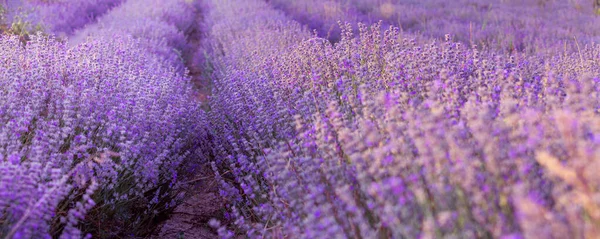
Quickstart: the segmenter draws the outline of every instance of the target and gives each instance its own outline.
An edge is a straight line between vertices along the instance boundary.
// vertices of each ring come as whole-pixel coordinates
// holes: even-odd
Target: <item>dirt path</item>
[[[213,176],[212,171],[207,167],[203,167],[198,174],[197,178],[193,180],[194,182],[189,184],[184,202],[175,209],[170,216],[170,218],[158,226],[153,235],[148,238],[152,239],[173,238],[179,239],[183,238],[206,239],[217,238],[217,234],[208,224],[209,220],[213,218],[222,218],[221,205],[219,201],[217,183]]]
[[[217,181],[214,179],[214,175],[208,163],[206,163],[197,170],[194,177],[190,180],[185,189],[185,197],[183,203],[176,207],[167,220],[158,225],[153,234],[149,238],[153,239],[172,238],[180,239],[185,238],[204,239],[217,238],[216,231],[208,225],[209,220],[213,218],[222,219],[222,206],[219,196]],[[184,54],[189,73],[195,86],[198,100],[202,103],[207,102],[207,97],[210,93],[210,82],[202,78],[202,71],[203,67],[196,57],[201,57],[202,37],[201,24],[203,21],[202,9],[197,8],[196,15],[196,25],[188,34],[188,41],[192,47],[191,51]]]
[[[203,103],[207,102],[207,96],[210,95],[211,89],[211,83],[208,79],[208,77],[203,77],[203,71],[205,67],[203,59],[204,57],[203,45],[204,32],[203,34],[202,24],[204,20],[203,17],[203,13],[201,7],[197,7],[196,14],[196,24],[193,28],[188,34],[188,41],[192,47],[191,51],[185,55],[186,65],[189,71],[189,76],[190,76],[195,87],[198,99]]]

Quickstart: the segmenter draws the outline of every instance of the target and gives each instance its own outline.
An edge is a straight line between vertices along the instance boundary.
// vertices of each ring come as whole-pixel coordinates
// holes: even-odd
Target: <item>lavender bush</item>
[[[197,27],[195,16],[196,12],[196,7],[195,3],[184,0],[154,0],[150,1],[132,0],[124,3],[120,6],[99,19],[97,23],[91,25],[80,31],[77,31],[71,39],[72,43],[78,43],[84,41],[88,37],[98,37],[109,38],[114,36],[123,35],[131,36],[136,39],[140,39],[142,47],[163,59],[183,73],[185,70],[185,63],[183,54],[188,52],[190,48],[187,41],[186,36]]]
[[[154,30],[152,35],[143,31],[146,25],[136,24],[114,30],[102,29],[76,44],[61,43],[54,39],[38,35],[26,44],[21,43],[17,37],[3,36],[0,40],[0,90],[0,116],[4,123],[0,128],[0,151],[3,159],[0,163],[0,234],[9,238],[48,238],[61,235],[65,238],[79,238],[90,232],[99,237],[123,236],[122,232],[139,233],[153,216],[175,205],[179,174],[189,160],[199,157],[196,151],[204,138],[205,116],[194,99],[191,84],[184,71],[176,69],[182,62],[157,53],[171,46],[162,43],[161,36],[184,37],[179,33],[174,35],[170,25],[190,20],[182,12],[190,11],[189,6],[180,1],[159,1],[172,4],[163,4],[161,11],[146,10],[139,18],[155,18],[158,25],[163,20],[167,28]],[[142,13],[145,7],[156,9],[129,0],[123,7],[136,6]],[[103,21],[112,16],[119,18],[118,8],[110,12]],[[166,19],[168,14],[182,19]],[[108,225],[94,225],[100,222]]]
[[[580,23],[598,21],[588,9],[577,7],[578,1],[514,1],[510,0],[439,2],[356,0],[300,1],[270,0],[127,0],[121,4],[103,5],[106,1],[77,1],[83,5],[68,5],[75,10],[88,3],[97,19],[73,13],[72,26],[56,28],[70,36],[67,42],[39,34],[26,42],[16,36],[0,36],[0,136],[0,237],[17,238],[131,237],[145,232],[157,217],[177,204],[182,186],[181,178],[209,158],[218,185],[225,219],[210,221],[221,237],[274,238],[600,238],[600,146],[600,48],[596,45],[598,28]],[[188,71],[205,65],[202,73],[212,84],[206,114],[196,100]],[[557,9],[564,10],[564,14],[548,14]]]
[[[338,32],[337,21],[342,20],[354,23],[375,23],[381,19],[385,25],[396,25],[404,31],[441,39],[447,34],[451,34],[456,41],[507,51],[554,53],[566,47],[571,47],[575,41],[581,44],[598,43],[600,30],[599,18],[595,16],[591,1],[578,0],[564,1],[552,0],[526,1],[504,0],[480,1],[471,0],[451,1],[432,0],[428,1],[372,0],[344,0],[310,1],[271,0],[272,5],[290,14],[293,18],[310,27],[318,30],[321,35],[337,41]]]
[[[50,1],[42,0],[9,0],[7,8],[10,12],[8,19],[11,24],[27,24],[23,30],[30,32],[41,31],[55,34],[61,36],[69,36],[76,30],[82,28],[87,24],[94,21],[99,17],[120,4],[124,0],[54,0]]]
[[[511,55],[465,47],[446,36],[446,41],[420,43],[401,37],[400,29],[392,27],[382,33],[379,25],[368,27],[359,24],[359,35],[355,36],[351,24],[343,24],[339,42],[333,45],[324,39],[317,38],[258,1],[231,1],[213,1],[207,19],[214,19],[209,37],[214,40],[215,90],[211,103],[211,122],[215,136],[214,154],[218,156],[213,165],[229,214],[230,224],[213,221],[223,238],[241,234],[248,237],[307,238],[323,237],[344,238],[536,238],[596,238],[600,225],[597,177],[593,173],[599,161],[597,148],[598,100],[598,46],[583,47],[577,52],[545,57],[533,55]]]

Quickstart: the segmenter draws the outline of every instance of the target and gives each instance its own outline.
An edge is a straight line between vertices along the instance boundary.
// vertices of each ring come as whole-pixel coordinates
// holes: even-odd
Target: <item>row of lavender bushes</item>
[[[467,47],[446,37],[445,41],[419,43],[403,37],[399,29],[360,25],[356,36],[351,24],[342,25],[339,41],[335,44],[313,35],[261,1],[221,0],[206,0],[211,11],[206,15],[215,87],[211,98],[209,119],[215,143],[213,168],[227,209],[226,221],[211,221],[225,239],[239,234],[251,238],[595,238],[600,237],[600,179],[596,173],[600,168],[600,88],[600,48],[594,45],[582,46],[578,52],[558,54],[552,57],[504,54]]]
[[[483,1],[471,0],[449,1],[438,0],[418,1],[394,0],[313,0],[305,1],[283,0],[269,0],[274,7],[282,10],[300,22],[318,30],[321,36],[328,37],[334,41],[339,40],[339,29],[337,21],[341,19],[355,24],[359,22],[368,23],[376,23],[381,20],[384,24],[397,26],[405,32],[441,39],[447,34],[451,34],[456,41],[509,52],[548,53],[552,54],[565,48],[575,49],[573,42],[584,44],[600,41],[600,18],[594,15],[593,1],[585,0],[572,0],[568,1],[556,0],[501,0]]]
[[[181,67],[181,59],[173,56],[174,52],[185,50],[185,32],[193,26],[195,5],[185,0],[129,0],[100,18],[98,24],[91,26],[72,39],[75,43],[63,43],[51,37],[38,35],[25,44],[15,36],[0,36],[0,158],[0,236],[8,238],[78,238],[91,235],[101,238],[110,238],[146,232],[154,217],[177,204],[177,190],[180,186],[180,171],[187,161],[200,157],[197,151],[204,139],[206,120],[203,112],[193,97],[190,79]]]
[[[128,1],[99,19],[96,23],[92,24],[77,32],[69,39],[73,45],[83,41],[88,37],[105,37],[109,38],[116,35],[127,35],[137,38],[143,39],[141,43],[143,48],[165,60],[172,66],[182,73],[186,70],[185,65],[184,58],[188,58],[184,54],[189,54],[191,47],[188,43],[186,37],[190,32],[194,31],[197,26],[195,14],[198,10],[197,3],[183,0],[153,0],[149,1]]]
[[[98,18],[123,2],[123,0],[26,0],[8,0],[5,7],[7,24],[11,25],[12,30],[21,34],[28,33],[34,33],[40,31],[53,34],[62,37],[70,36],[75,30],[80,29],[89,23],[93,22]]]

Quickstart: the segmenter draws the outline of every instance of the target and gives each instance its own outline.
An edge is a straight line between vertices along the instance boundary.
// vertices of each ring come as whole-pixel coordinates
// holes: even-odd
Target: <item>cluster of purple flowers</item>
[[[302,1],[287,0],[271,0],[273,6],[284,11],[296,20],[318,30],[321,35],[335,41],[339,40],[338,20],[350,22],[355,25],[359,22],[370,24],[382,20],[385,28],[390,25],[398,26],[403,32],[417,35],[412,37],[432,37],[443,40],[446,34],[451,34],[454,40],[481,47],[493,48],[497,50],[553,54],[572,46],[574,42],[585,43],[600,42],[600,20],[594,14],[593,1],[581,0],[539,0],[535,1],[507,0],[458,0],[454,1],[434,0],[413,1],[397,0],[309,0]]]
[[[248,237],[305,238],[531,238],[594,238],[600,235],[600,178],[594,173],[600,165],[600,93],[600,48],[594,45],[582,46],[575,52],[564,51],[553,56],[513,54],[464,46],[448,37],[442,41],[406,39],[399,28],[358,24],[358,36],[351,24],[341,24],[339,38],[335,44],[316,36],[261,1],[207,0],[209,11],[206,15],[215,87],[210,102],[209,120],[214,134],[213,167],[227,208],[229,224],[213,221],[222,238],[242,234]]]
[[[148,218],[175,205],[173,190],[179,188],[178,177],[184,161],[199,157],[196,152],[205,134],[206,118],[194,96],[191,82],[184,69],[182,59],[172,56],[186,47],[185,32],[195,26],[196,6],[184,0],[179,1],[157,0],[153,1],[129,0],[100,18],[97,24],[88,26],[73,37],[70,44],[39,35],[24,44],[16,36],[0,36],[0,47],[0,165],[0,234],[9,238],[49,238],[60,235],[63,239],[84,237],[82,221],[89,223],[93,219],[109,223],[110,231],[94,231],[98,237],[116,237],[123,229],[131,230],[143,223],[147,223]],[[76,29],[76,23],[68,29]]]
[[[20,21],[28,24],[26,31],[35,31],[40,30],[62,36],[66,36],[70,35],[76,30],[82,28],[87,24],[94,21],[99,17],[120,4],[124,0],[62,0],[58,1],[36,0],[9,0],[7,6],[8,20],[10,24]]]
[[[0,235],[17,238],[79,238],[93,233],[97,237],[123,237],[123,229],[142,230],[160,213],[176,205],[183,172],[193,171],[195,160],[210,159],[225,212],[225,221],[210,221],[221,237],[276,238],[596,238],[600,237],[600,64],[600,47],[593,44],[600,32],[597,27],[572,22],[599,22],[587,9],[568,6],[564,1],[462,0],[458,1],[328,0],[323,1],[251,0],[80,0],[82,1],[30,2],[37,22],[45,22],[48,32],[68,36],[67,42],[38,34],[25,43],[16,36],[0,36]],[[212,90],[205,111],[199,107],[188,71],[201,65]],[[557,9],[566,10],[564,14],[550,15]],[[102,221],[110,230],[92,224]]]
[[[186,37],[189,33],[197,28],[196,16],[198,7],[195,2],[190,2],[183,0],[175,0],[171,1],[161,0],[141,1],[135,0],[133,1],[127,1],[112,11],[103,16],[94,24],[92,24],[80,31],[75,32],[74,36],[70,38],[72,44],[83,42],[87,37],[98,38],[111,38],[115,36],[130,36],[140,41],[141,47],[147,50],[165,60],[179,71],[183,73],[185,70],[184,54],[190,50]]]

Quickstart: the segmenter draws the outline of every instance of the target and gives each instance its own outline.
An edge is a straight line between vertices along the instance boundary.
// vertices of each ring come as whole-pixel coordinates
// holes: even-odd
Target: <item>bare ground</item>
[[[185,197],[183,203],[176,207],[167,220],[158,225],[153,234],[148,238],[152,239],[173,238],[180,239],[184,238],[205,239],[217,238],[216,231],[207,224],[212,218],[223,219],[223,207],[222,202],[219,197],[217,181],[214,179],[214,175],[208,164],[204,164],[195,174],[194,179],[190,180],[185,189]],[[210,95],[210,82],[203,77],[203,66],[201,65],[202,49],[202,35],[201,26],[203,14],[200,8],[197,8],[196,21],[196,25],[187,33],[188,37],[188,41],[192,47],[189,52],[183,53],[189,73],[196,90],[196,98],[202,105],[207,101],[207,96]]]
[[[206,239],[217,238],[217,234],[208,224],[209,220],[213,218],[222,218],[222,206],[219,199],[218,192],[217,183],[213,176],[212,172],[208,167],[204,167],[198,174],[198,178],[194,180],[195,182],[190,183],[186,193],[186,197],[183,203],[176,207],[168,219],[158,226],[153,235],[149,237],[150,239],[174,238],[178,239],[183,238]]]

